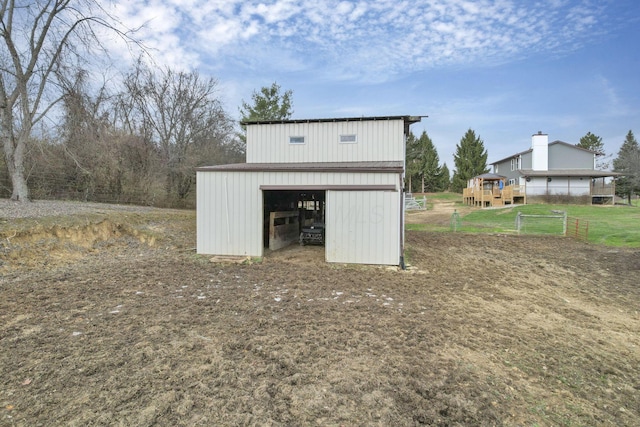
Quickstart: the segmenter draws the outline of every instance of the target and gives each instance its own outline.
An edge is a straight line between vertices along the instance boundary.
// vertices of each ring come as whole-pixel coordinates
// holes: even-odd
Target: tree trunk
[[[24,177],[24,173],[17,169],[12,175],[12,183],[13,189],[12,193],[11,200],[18,201],[30,201],[29,191],[26,180]]]
[[[12,185],[12,193],[11,200],[18,201],[29,201],[29,191],[25,175],[24,160],[24,142],[18,141],[17,145],[14,149],[11,142],[5,142],[5,159]]]
[[[13,134],[12,122],[13,118],[11,114],[7,113],[7,109],[3,108],[0,112],[0,121],[2,128],[2,134],[0,138],[2,140],[5,162],[12,185],[12,193],[11,200],[18,201],[29,201],[30,199],[25,173],[24,156],[26,148],[27,138],[23,131],[16,135]],[[30,131],[30,126],[27,130]]]

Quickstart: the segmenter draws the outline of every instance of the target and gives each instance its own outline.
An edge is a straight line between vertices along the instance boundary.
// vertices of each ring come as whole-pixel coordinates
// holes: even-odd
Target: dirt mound
[[[161,210],[142,207],[138,210],[134,207],[124,205],[120,211],[112,204],[107,209],[98,204],[92,204],[88,207],[78,203],[56,202],[48,204],[40,204],[35,208],[29,205],[25,209],[18,211],[16,207],[10,212],[18,215],[13,219],[0,221],[0,272],[6,273],[33,269],[54,268],[73,263],[90,256],[101,256],[102,252],[118,253],[141,252],[152,250],[160,243],[166,248],[184,248],[185,241],[190,248],[195,247],[195,211]],[[171,232],[167,232],[166,227],[170,222]]]
[[[39,225],[32,229],[20,231],[15,231],[11,234],[6,232],[0,236],[0,268],[15,270],[22,269],[50,267],[74,262],[95,251],[104,250],[110,247],[126,245],[132,240],[153,246],[156,240],[154,236],[143,233],[124,224],[116,223],[109,220],[103,220],[97,223],[91,223],[69,227],[60,226],[44,227]]]

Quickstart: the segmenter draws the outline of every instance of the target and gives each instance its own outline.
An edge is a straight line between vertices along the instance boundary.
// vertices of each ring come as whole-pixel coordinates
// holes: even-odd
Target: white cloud
[[[592,7],[588,1],[543,0],[536,2],[520,2],[513,0],[371,0],[367,1],[327,0],[321,3],[314,0],[153,0],[142,2],[119,0],[115,10],[127,26],[147,25],[141,33],[145,42],[158,51],[160,57],[173,62],[185,57],[192,64],[223,60],[246,61],[239,57],[253,55],[268,62],[270,57],[264,51],[281,50],[280,57],[306,57],[310,69],[340,78],[354,78],[380,81],[402,74],[445,65],[476,65],[496,61],[506,61],[540,51],[570,51],[593,36],[596,28],[604,28],[601,10]],[[272,63],[259,65],[255,66],[276,66]]]

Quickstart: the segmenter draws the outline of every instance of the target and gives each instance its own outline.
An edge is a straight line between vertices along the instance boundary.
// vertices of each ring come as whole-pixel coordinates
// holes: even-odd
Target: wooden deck
[[[479,186],[469,187],[463,189],[463,203],[471,206],[482,207],[494,207],[517,204],[526,204],[526,194],[524,185],[510,185],[505,187],[501,190],[496,187],[492,189],[483,188]]]
[[[509,185],[500,190],[498,185],[483,185],[483,181],[475,181],[480,183],[480,185],[474,185],[463,189],[463,203],[470,206],[483,207],[496,207],[515,204],[527,204],[526,188],[525,185]],[[592,182],[590,189],[590,193],[583,196],[589,198],[592,204],[615,204],[615,182],[606,183]]]

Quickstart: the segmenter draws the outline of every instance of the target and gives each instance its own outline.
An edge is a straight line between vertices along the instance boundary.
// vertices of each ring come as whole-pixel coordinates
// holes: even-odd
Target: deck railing
[[[468,187],[463,189],[463,202],[472,205],[501,205],[514,203],[514,197],[525,197],[525,185],[510,185],[504,187],[501,191],[497,186],[492,189],[482,188],[480,186]]]
[[[592,196],[615,196],[615,182],[607,183],[596,182],[592,184],[591,188],[591,192]]]
[[[488,205],[492,206],[497,205],[512,204],[518,202],[526,203],[526,186],[514,184],[506,186],[500,191],[496,185],[492,189],[483,188],[479,186],[468,187],[463,189],[463,202],[469,205],[484,206]],[[615,194],[615,182],[604,183],[596,181],[591,183],[591,196],[595,201],[596,197],[600,199],[605,198],[612,201]]]

